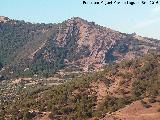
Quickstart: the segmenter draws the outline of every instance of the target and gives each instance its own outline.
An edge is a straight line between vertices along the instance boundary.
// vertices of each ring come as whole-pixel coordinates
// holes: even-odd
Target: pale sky
[[[80,17],[84,19],[89,21],[93,21],[98,24],[121,32],[130,33],[136,32],[138,34],[142,36],[160,39],[160,0],[159,0],[159,4],[154,5],[146,4],[145,5],[141,4],[140,3],[133,6],[129,5],[122,4],[120,5],[107,5],[105,6],[104,4],[98,5],[89,4],[87,5],[83,5],[82,2],[83,0],[0,0],[0,16],[5,16],[11,18],[11,19],[24,20],[28,22],[37,23],[58,23],[63,21],[72,17]],[[99,1],[101,2],[103,0],[85,0],[87,2],[91,1],[96,2],[94,1]],[[129,0],[131,1],[138,2],[142,2],[139,0]],[[148,2],[151,0],[142,0]],[[126,0],[120,0],[119,1],[123,2]],[[108,1],[110,0],[104,0],[104,2]]]

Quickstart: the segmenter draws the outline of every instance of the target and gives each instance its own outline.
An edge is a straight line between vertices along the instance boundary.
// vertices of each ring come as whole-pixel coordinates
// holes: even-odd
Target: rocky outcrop
[[[6,23],[9,19],[8,17],[0,16],[0,22]]]

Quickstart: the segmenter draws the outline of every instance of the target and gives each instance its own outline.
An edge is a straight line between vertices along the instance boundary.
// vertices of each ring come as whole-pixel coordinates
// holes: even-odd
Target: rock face
[[[87,67],[91,65],[91,66],[96,67],[101,67],[105,63],[116,61],[120,61],[124,59],[130,59],[146,54],[151,50],[159,51],[160,43],[159,41],[153,40],[148,38],[144,38],[135,34],[135,33],[130,35],[122,33],[97,25],[93,22],[88,22],[80,18],[73,18],[64,22],[59,25],[59,29],[57,33],[54,37],[50,42],[54,43],[57,47],[63,47],[66,52],[65,58],[67,62],[65,63],[68,64],[74,64]],[[51,53],[44,53],[48,55],[54,55]],[[47,49],[47,44],[46,47]]]
[[[92,22],[88,22],[79,18],[73,18],[68,20],[65,23],[67,27],[64,33],[60,33],[56,39],[56,43],[57,41],[60,46],[67,46],[68,43],[73,41],[72,46],[72,47],[75,46],[74,49],[74,51],[72,51],[72,54],[75,54],[74,58],[68,61],[72,62],[76,64],[85,65],[83,66],[94,64],[103,64],[105,61],[106,52],[118,41],[122,39],[124,36],[124,35],[118,32],[96,25]]]
[[[7,22],[7,21],[9,18],[8,17],[0,16],[0,22],[4,22],[3,23]]]
[[[132,59],[139,56],[146,54],[150,51],[154,51],[159,52],[160,50],[160,41],[152,39],[139,36],[135,33],[131,34],[127,34],[112,30],[108,28],[104,27],[98,25],[93,22],[89,22],[78,17],[69,19],[61,23],[57,24],[37,24],[27,23],[23,21],[11,20],[4,17],[0,17],[0,21],[5,21],[0,23],[0,41],[1,41],[0,45],[3,46],[1,57],[3,56],[3,61],[7,64],[11,64],[11,59],[12,61],[12,65],[18,64],[20,66],[24,66],[31,67],[35,65],[39,66],[40,65],[49,64],[49,66],[53,66],[57,69],[67,66],[73,65],[81,67],[85,70],[92,69],[90,68],[96,69],[102,67],[104,64],[112,62],[118,62],[124,59]],[[8,35],[7,30],[10,30],[14,36],[14,38],[10,39],[11,35]],[[3,55],[10,53],[12,55],[5,56]],[[12,50],[5,49],[7,46]],[[11,43],[7,44],[6,45],[6,41],[9,42]],[[9,36],[4,38],[1,36]]]

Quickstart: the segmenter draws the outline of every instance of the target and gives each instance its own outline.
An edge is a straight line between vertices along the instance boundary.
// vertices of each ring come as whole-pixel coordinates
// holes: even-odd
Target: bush
[[[156,111],[159,112],[160,112],[160,108]]]
[[[148,108],[152,107],[150,106],[152,105],[146,104],[148,103],[142,100],[141,101],[141,105],[142,103],[143,107]]]
[[[148,99],[149,103],[155,103],[156,101],[156,99],[152,97],[153,98],[150,98]]]
[[[127,98],[118,98],[110,96],[107,96],[103,105],[100,105],[104,108],[100,108],[104,111],[107,112],[112,112],[116,111],[121,108],[126,107],[124,106],[130,103],[130,100]]]

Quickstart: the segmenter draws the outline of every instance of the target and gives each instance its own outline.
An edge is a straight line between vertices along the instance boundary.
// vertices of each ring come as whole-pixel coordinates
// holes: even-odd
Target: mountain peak
[[[9,20],[9,18],[4,16],[0,16],[0,22],[5,22]]]
[[[69,19],[74,20],[85,20],[79,17],[73,17]]]
[[[65,21],[68,23],[82,23],[87,24],[88,22],[88,21],[83,19],[79,17],[73,17]]]

